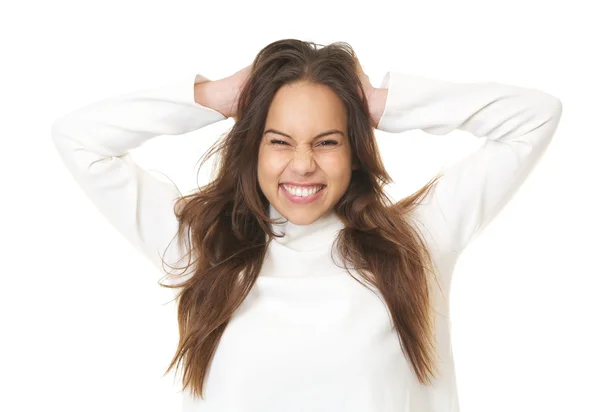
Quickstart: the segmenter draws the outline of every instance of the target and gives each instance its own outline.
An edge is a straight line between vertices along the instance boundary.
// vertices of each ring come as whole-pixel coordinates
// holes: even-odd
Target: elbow
[[[562,114],[562,104],[561,100],[555,97],[553,97],[555,101],[554,112],[554,113],[556,117],[560,117]]]
[[[548,109],[553,117],[560,117],[562,113],[562,103],[560,99],[555,96],[548,94],[547,95],[547,105]]]
[[[65,135],[69,129],[73,127],[73,120],[68,117],[70,116],[65,115],[53,121],[51,125],[51,136],[54,141],[64,138]]]
[[[51,137],[53,141],[56,141],[62,134],[63,127],[61,122],[59,118],[53,122],[51,126]]]
[[[65,116],[64,116],[54,121],[51,125],[51,139],[55,146],[61,151],[65,151],[65,147],[67,147],[69,140],[73,140],[69,137],[73,135],[72,130],[72,123],[69,122]]]
[[[51,123],[51,133],[53,137],[56,135],[60,135],[62,130],[64,129],[65,118],[67,117],[63,116],[53,121],[55,122]]]
[[[546,117],[550,118],[550,119],[554,118],[559,119],[562,114],[562,103],[560,99],[555,96],[548,93],[543,92],[538,96],[540,97],[537,101],[537,106],[541,113]]]

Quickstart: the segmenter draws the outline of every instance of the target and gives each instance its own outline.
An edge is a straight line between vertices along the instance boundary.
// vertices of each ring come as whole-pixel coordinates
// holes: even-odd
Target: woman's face
[[[306,225],[315,221],[332,209],[345,192],[350,182],[352,172],[351,157],[351,149],[348,137],[346,110],[341,100],[329,87],[304,82],[282,86],[275,95],[268,112],[258,155],[258,179],[261,190],[276,210],[293,224]]]

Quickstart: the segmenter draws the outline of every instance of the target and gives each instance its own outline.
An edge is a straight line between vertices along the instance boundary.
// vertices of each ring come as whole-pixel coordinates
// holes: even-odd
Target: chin
[[[308,213],[301,210],[297,210],[295,211],[285,211],[285,214],[281,213],[289,222],[295,225],[308,225],[316,221],[320,218],[321,214],[319,213]]]

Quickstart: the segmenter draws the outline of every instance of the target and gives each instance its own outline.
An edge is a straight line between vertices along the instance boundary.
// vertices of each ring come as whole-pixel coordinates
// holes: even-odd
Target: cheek
[[[273,180],[277,180],[285,168],[286,163],[282,156],[278,156],[271,153],[259,154],[258,163],[258,179],[261,184],[265,184],[272,183]]]
[[[339,156],[322,156],[318,159],[318,163],[321,169],[327,174],[330,179],[336,179],[334,180],[342,179],[346,179],[349,174],[351,174],[351,163],[350,159],[345,156]]]

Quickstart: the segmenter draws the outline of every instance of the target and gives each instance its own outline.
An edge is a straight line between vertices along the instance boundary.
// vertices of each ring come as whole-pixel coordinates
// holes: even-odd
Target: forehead
[[[327,86],[305,82],[296,83],[282,86],[276,93],[269,108],[265,127],[275,127],[284,132],[292,134],[295,132],[303,134],[310,133],[316,134],[324,129],[333,127],[345,130],[347,123],[347,117],[346,110],[340,98]]]

